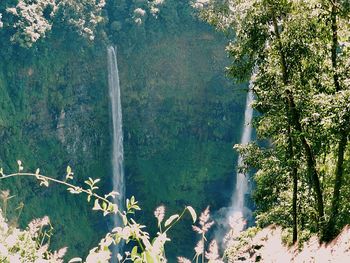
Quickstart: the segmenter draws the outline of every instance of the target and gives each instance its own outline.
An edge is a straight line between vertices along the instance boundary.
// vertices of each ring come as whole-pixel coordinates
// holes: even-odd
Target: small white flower
[[[154,215],[158,221],[158,225],[161,225],[159,224],[163,221],[165,214],[165,207],[163,206],[159,206],[159,208],[158,206],[154,212]]]

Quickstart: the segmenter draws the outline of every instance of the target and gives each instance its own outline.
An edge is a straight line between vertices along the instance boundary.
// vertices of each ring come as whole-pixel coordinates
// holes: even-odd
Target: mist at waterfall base
[[[120,86],[118,67],[117,60],[116,50],[111,45],[107,49],[108,73],[108,83],[110,100],[110,104],[112,124],[112,156],[111,160],[112,164],[112,169],[113,191],[120,193],[116,198],[116,203],[121,211],[122,209],[123,211],[125,195],[124,170],[124,156],[123,141],[122,116]],[[122,223],[120,218],[116,214],[113,219],[113,227],[120,226]],[[113,253],[117,253],[121,251],[123,245],[119,245],[114,249]]]
[[[215,212],[213,216],[215,223],[215,231],[214,235],[221,248],[225,249],[225,243],[224,245],[225,238],[232,229],[237,233],[242,231],[246,227],[252,224],[253,218],[252,212],[247,203],[247,200],[250,195],[251,189],[249,182],[249,175],[239,170],[243,165],[243,159],[241,155],[238,156],[236,171],[236,183],[232,193],[231,201],[229,207],[224,207]],[[252,79],[249,84],[249,88],[246,99],[246,103],[244,117],[244,121],[240,144],[245,145],[251,141],[253,129],[252,125],[253,115],[253,110],[252,105],[254,98],[252,87]]]

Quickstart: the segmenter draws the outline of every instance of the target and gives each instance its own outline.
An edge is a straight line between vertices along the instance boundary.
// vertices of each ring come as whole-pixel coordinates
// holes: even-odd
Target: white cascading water
[[[108,54],[108,82],[112,119],[113,132],[112,157],[113,185],[113,190],[119,193],[116,200],[116,203],[120,209],[123,209],[124,203],[125,188],[124,181],[124,169],[123,165],[124,159],[123,140],[122,119],[121,97],[120,90],[120,85],[118,68],[116,52],[114,47],[110,46],[107,50]],[[115,226],[120,224],[119,218],[115,217],[114,222]]]
[[[217,227],[215,235],[217,240],[223,240],[223,242],[219,242],[222,249],[224,249],[230,244],[231,234],[241,232],[245,228],[246,220],[250,220],[252,215],[250,210],[245,203],[245,197],[249,192],[250,190],[248,182],[248,175],[240,172],[238,168],[243,165],[243,159],[241,155],[239,155],[237,163],[236,184],[235,189],[232,189],[232,194],[230,206],[221,208],[215,215],[215,220],[217,224]],[[244,145],[248,144],[251,140],[253,127],[252,126],[253,112],[252,103],[254,99],[253,90],[252,92],[254,78],[255,74],[254,73],[249,84],[249,90],[246,98],[246,102],[244,118],[244,124],[240,144]]]
[[[246,174],[238,171],[237,168],[236,183],[236,187],[233,195],[231,200],[232,208],[233,212],[238,212],[244,215],[245,205],[245,196],[248,191],[248,179]],[[252,125],[251,125],[253,117],[253,109],[251,105],[254,99],[252,88],[252,79],[249,85],[249,89],[246,100],[243,131],[241,138],[240,145],[244,145],[248,144],[251,140],[252,132]],[[239,155],[237,165],[237,167],[241,167],[243,164],[243,159],[241,155]]]

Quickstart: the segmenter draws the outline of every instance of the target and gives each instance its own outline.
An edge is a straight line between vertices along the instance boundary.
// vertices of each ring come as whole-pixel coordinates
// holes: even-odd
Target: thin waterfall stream
[[[249,191],[247,174],[243,173],[238,170],[243,164],[243,159],[241,155],[239,155],[237,163],[236,186],[231,200],[232,208],[233,212],[240,212],[244,217],[245,203],[245,196]],[[253,117],[253,109],[251,105],[254,99],[252,88],[252,80],[249,85],[249,89],[246,100],[243,130],[240,143],[242,145],[246,145],[251,141],[252,133],[252,125],[251,125]]]
[[[232,189],[232,193],[229,207],[224,207],[219,210],[215,216],[215,220],[217,223],[217,228],[215,234],[216,240],[225,240],[230,233],[233,228],[235,232],[239,232],[243,230],[247,221],[251,220],[252,213],[246,203],[246,196],[250,194],[250,190],[248,174],[239,171],[239,167],[243,166],[243,157],[239,154],[236,167],[236,179],[235,188]],[[252,77],[249,83],[249,89],[247,94],[244,115],[244,119],[240,144],[243,145],[247,145],[251,141],[253,128],[252,126],[253,112],[252,104],[254,100],[253,87],[254,78],[255,74],[253,73]],[[224,243],[220,242],[221,248],[226,248]]]
[[[251,190],[249,184],[249,175],[246,173],[240,171],[240,169],[243,165],[243,158],[241,154],[239,154],[237,162],[236,175],[236,183],[231,199],[231,204],[225,216],[226,220],[226,233],[229,226],[234,232],[238,233],[244,230],[247,222],[252,219],[252,214],[250,209],[247,205],[246,200],[246,196],[249,195]],[[253,111],[252,104],[254,100],[253,87],[254,83],[255,73],[253,73],[250,80],[247,94],[245,107],[243,128],[240,143],[242,145],[246,145],[251,142],[253,128],[252,124],[253,116]]]
[[[108,64],[108,83],[111,109],[112,121],[112,128],[113,135],[112,140],[112,156],[111,160],[112,164],[113,186],[113,190],[119,193],[116,199],[116,203],[120,209],[123,209],[124,203],[125,194],[124,173],[124,157],[123,140],[122,117],[121,97],[120,88],[120,84],[117,60],[116,51],[114,47],[110,46],[107,49],[108,58],[107,56]],[[120,225],[120,220],[116,215],[114,218],[114,226]]]

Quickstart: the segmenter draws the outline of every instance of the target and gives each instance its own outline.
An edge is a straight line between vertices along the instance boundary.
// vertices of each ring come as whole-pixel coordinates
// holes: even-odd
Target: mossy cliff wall
[[[42,173],[64,179],[66,165],[72,166],[75,173],[75,182],[82,182],[89,177],[102,178],[102,191],[111,190],[111,133],[107,81],[106,44],[112,42],[118,46],[119,69],[121,80],[127,196],[135,195],[143,209],[138,218],[151,226],[150,232],[154,231],[153,210],[160,204],[165,204],[169,212],[180,211],[187,203],[200,210],[209,205],[215,210],[229,202],[233,181],[232,177],[236,158],[232,145],[239,142],[245,96],[240,86],[236,87],[225,78],[224,69],[228,64],[225,52],[225,38],[195,19],[189,7],[176,1],[168,1],[161,10],[158,18],[148,17],[142,25],[136,25],[125,14],[136,5],[110,0],[108,8],[108,22],[100,30],[95,43],[89,43],[63,28],[55,28],[48,37],[29,50],[13,46],[1,49],[0,76],[0,161],[6,172],[16,170],[16,160],[22,160],[26,170],[34,170],[39,166]],[[10,203],[12,212],[9,218],[16,218],[16,205],[23,200],[25,205],[19,221],[23,227],[33,218],[48,214],[55,229],[54,246],[69,246],[70,256],[81,255],[94,245],[107,229],[107,220],[92,212],[84,197],[70,195],[62,188],[53,185],[46,189],[38,186],[37,182],[22,178],[1,183],[1,189],[9,189],[16,196]],[[175,255],[189,255],[194,238],[188,219],[177,227],[171,237],[175,245],[169,251],[169,258],[174,259]]]

